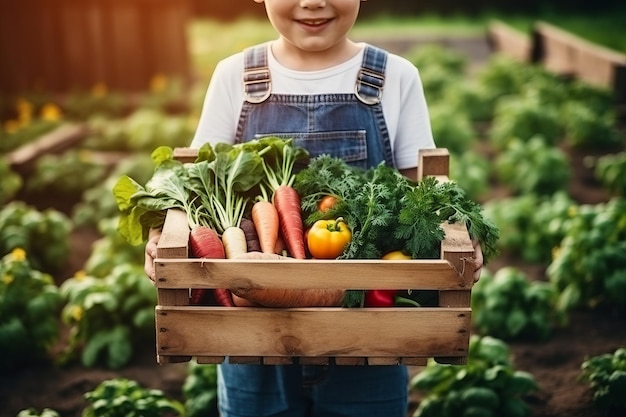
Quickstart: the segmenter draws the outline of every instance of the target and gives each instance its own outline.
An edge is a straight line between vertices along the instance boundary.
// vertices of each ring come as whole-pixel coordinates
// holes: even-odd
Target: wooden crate
[[[466,267],[474,253],[466,228],[459,225],[445,225],[446,237],[441,246],[441,260],[382,261],[376,260],[240,260],[188,259],[188,220],[182,211],[170,210],[167,215],[155,262],[158,299],[156,318],[157,359],[160,364],[190,360],[194,356],[199,363],[222,363],[228,355],[230,363],[286,364],[291,363],[326,364],[332,361],[338,364],[396,364],[423,365],[431,356],[443,363],[466,364],[470,334],[471,316],[470,302],[473,268]],[[189,306],[189,288],[249,288],[413,289],[439,291],[438,307],[348,308],[266,308]],[[446,180],[448,171],[449,156],[445,148],[421,151],[418,175],[434,175]]]

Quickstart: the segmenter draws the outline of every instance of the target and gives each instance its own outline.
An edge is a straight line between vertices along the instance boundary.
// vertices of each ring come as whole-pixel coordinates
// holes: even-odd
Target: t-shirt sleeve
[[[205,96],[196,132],[190,146],[192,148],[198,148],[207,142],[213,145],[220,142],[233,143],[235,136],[239,117],[243,101],[243,94],[241,90],[242,57],[238,54],[219,62],[214,71]]]
[[[392,137],[395,162],[398,169],[414,168],[417,164],[417,157],[419,149],[430,149],[435,147],[430,121],[430,117],[422,83],[417,69],[410,61],[402,60],[401,68],[400,83],[391,89],[396,89],[397,98],[396,107],[397,113],[395,137]]]

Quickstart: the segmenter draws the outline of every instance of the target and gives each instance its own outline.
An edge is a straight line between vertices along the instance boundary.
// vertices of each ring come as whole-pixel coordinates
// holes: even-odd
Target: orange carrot
[[[273,199],[273,203],[279,216],[280,228],[282,235],[291,256],[297,259],[306,259],[302,217],[301,213],[300,198],[295,188],[289,185],[281,185],[274,190]]]
[[[278,237],[279,231],[279,218],[275,205],[266,200],[257,200],[254,204],[251,211],[251,214],[259,240],[262,253],[274,253],[274,251]]]

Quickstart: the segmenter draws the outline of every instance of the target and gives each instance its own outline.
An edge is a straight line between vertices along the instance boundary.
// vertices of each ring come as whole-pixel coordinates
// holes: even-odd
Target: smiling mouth
[[[325,24],[331,21],[331,19],[309,19],[305,20],[299,20],[300,23],[310,26],[320,26]]]

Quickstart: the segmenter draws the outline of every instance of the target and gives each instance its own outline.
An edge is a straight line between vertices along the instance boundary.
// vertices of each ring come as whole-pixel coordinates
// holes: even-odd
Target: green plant
[[[185,400],[186,417],[218,417],[217,398],[217,366],[209,364],[199,364],[194,361],[190,361],[188,368],[188,374],[183,385],[182,390]]]
[[[546,145],[555,145],[561,140],[562,134],[559,113],[555,105],[546,103],[537,92],[531,92],[499,99],[494,110],[494,115],[489,135],[492,144],[499,150],[505,150],[512,140],[518,139],[524,142],[536,137],[541,137]]]
[[[450,161],[450,179],[455,180],[466,193],[468,197],[479,202],[483,198],[488,190],[489,180],[491,172],[489,162],[486,156],[480,153],[469,150],[453,157]]]
[[[618,306],[626,306],[626,200],[618,196],[605,203],[594,205],[581,205],[571,220],[561,244],[555,252],[554,259],[547,269],[547,275],[559,293],[559,309],[566,311],[575,307],[596,307],[601,305]]]
[[[484,205],[485,215],[493,220],[501,231],[501,237],[498,243],[501,250],[520,257],[525,261],[535,263],[548,263],[552,260],[553,252],[561,243],[569,227],[570,220],[577,215],[578,206],[565,191],[560,191],[550,195],[539,196],[535,194],[528,194],[487,201]]]
[[[14,370],[27,363],[32,363],[46,358],[53,343],[57,340],[59,327],[58,313],[61,307],[62,300],[58,289],[51,276],[32,268],[23,249],[15,249],[0,260],[0,352],[0,371]]]
[[[553,286],[543,281],[530,281],[524,272],[515,267],[508,266],[500,269],[493,275],[486,274],[474,285],[472,295],[472,322],[481,334],[488,335],[505,340],[512,340],[519,339],[537,341],[545,341],[551,335],[553,327],[563,324],[564,317],[555,310],[557,295]]]
[[[71,149],[61,154],[50,154],[44,155],[36,161],[33,175],[26,180],[26,189],[29,191],[40,191],[53,189],[64,194],[81,194],[86,190],[99,184],[106,176],[106,167],[98,162],[91,151],[75,149]]]
[[[559,148],[546,144],[542,137],[534,136],[525,141],[514,139],[510,140],[507,147],[496,156],[495,169],[499,179],[515,193],[520,194],[534,193],[541,195],[548,195],[566,188],[571,176],[571,170],[567,155]]]
[[[616,154],[609,154],[599,157],[593,162],[594,166],[594,172],[595,176],[606,190],[612,195],[626,197],[626,152],[621,152]]]
[[[570,101],[564,107],[562,113],[564,132],[567,140],[573,147],[589,149],[617,149],[624,139],[620,136],[616,127],[616,119],[614,111],[609,111],[602,113],[598,113],[591,108],[586,101]]]
[[[410,385],[411,390],[418,391],[424,395],[413,417],[523,417],[530,416],[530,408],[524,400],[524,396],[538,389],[537,383],[531,374],[515,369],[510,359],[509,347],[502,341],[489,336],[471,336],[467,365],[443,365],[430,361],[425,369],[414,377]]]
[[[136,381],[124,378],[115,378],[101,382],[93,391],[85,393],[84,397],[89,404],[82,412],[82,417],[152,417],[185,416],[184,406],[176,400],[167,398],[161,390],[144,388]]]
[[[0,211],[0,256],[4,255],[17,248],[21,248],[26,251],[30,263],[34,269],[49,273],[58,272],[65,264],[69,256],[69,235],[72,228],[71,222],[63,212],[52,209],[48,209],[41,211],[21,201],[13,201],[3,207]]]
[[[581,366],[581,372],[579,376],[580,381],[588,383],[593,395],[594,402],[603,410],[609,411],[622,412],[626,411],[626,398],[623,396],[626,391],[626,348],[619,348],[612,354],[608,353],[586,359]]]
[[[461,112],[447,104],[430,105],[430,113],[431,125],[433,136],[438,147],[446,148],[454,155],[460,155],[472,147],[476,141],[477,135],[467,113]]]
[[[22,186],[23,182],[21,175],[11,169],[9,162],[5,157],[0,160],[0,204],[3,204],[13,199]]]
[[[126,365],[132,359],[135,347],[153,336],[154,328],[154,306],[156,302],[156,292],[150,281],[145,276],[143,265],[121,264],[114,267],[108,275],[102,278],[87,276],[80,272],[62,283],[60,290],[66,302],[61,314],[62,321],[70,327],[70,338],[66,347],[63,360],[67,361],[80,354],[81,363],[88,368],[98,364],[102,364],[111,369],[118,369]]]
[[[29,408],[19,412],[16,417],[60,417],[60,414],[55,410],[49,408],[45,408],[40,412],[33,408]]]

